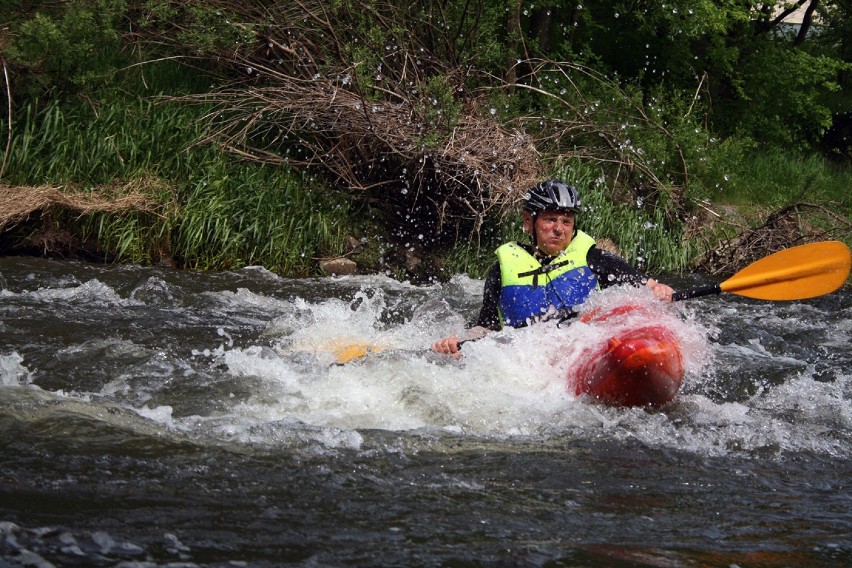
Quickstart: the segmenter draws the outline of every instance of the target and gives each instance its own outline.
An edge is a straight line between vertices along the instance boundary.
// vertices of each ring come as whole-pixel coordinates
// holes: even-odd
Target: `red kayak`
[[[671,401],[680,389],[684,376],[684,367],[680,341],[673,331],[660,318],[656,318],[647,309],[637,305],[630,304],[607,310],[597,309],[580,315],[580,320],[603,331],[606,338],[587,347],[581,356],[579,366],[569,373],[568,381],[569,387],[577,396],[587,395],[606,405],[615,406],[642,406],[659,407]]]

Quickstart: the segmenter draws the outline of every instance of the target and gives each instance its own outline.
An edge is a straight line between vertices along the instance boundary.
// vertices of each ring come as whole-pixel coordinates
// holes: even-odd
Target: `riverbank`
[[[0,173],[0,253],[41,255],[199,270],[226,270],[257,264],[284,276],[309,276],[345,271],[388,274],[399,280],[435,281],[460,273],[482,275],[498,243],[522,237],[517,210],[527,188],[545,178],[560,177],[582,189],[582,229],[613,242],[626,258],[647,272],[730,271],[725,262],[816,239],[850,240],[852,209],[845,54],[838,49],[847,18],[824,19],[821,33],[789,41],[759,10],[704,5],[711,13],[683,20],[683,11],[651,6],[643,21],[617,17],[605,3],[571,16],[567,10],[531,14],[480,9],[470,2],[416,5],[377,17],[375,3],[341,3],[320,14],[301,4],[270,12],[242,2],[110,2],[98,4],[76,0],[62,3],[12,2],[0,37],[3,107],[0,130],[6,134]],[[708,44],[731,45],[725,65]],[[613,50],[607,34],[637,47]],[[691,33],[668,33],[689,23]]]
[[[355,220],[357,210],[336,208],[337,216],[323,217],[321,212],[313,211],[314,222],[299,222],[298,212],[260,215],[253,219],[235,203],[233,209],[183,211],[172,201],[162,202],[157,196],[169,188],[149,182],[108,187],[108,191],[71,191],[61,186],[30,187],[0,185],[0,254],[88,260],[109,263],[132,263],[186,269],[219,270],[258,264],[283,276],[297,277],[322,275],[385,274],[399,279],[420,282],[445,280],[457,272],[480,278],[494,260],[491,251],[503,240],[526,238],[519,230],[518,214],[506,216],[504,224],[483,227],[480,239],[461,242],[451,249],[431,250],[426,243],[393,241],[374,218]],[[598,246],[623,256],[647,271],[677,273],[693,270],[707,274],[727,275],[777,250],[809,242],[832,239],[849,240],[849,219],[826,206],[800,202],[769,211],[764,205],[717,206],[704,201],[679,235],[666,230],[666,220],[607,202],[602,192],[589,192],[584,199],[589,213],[581,216],[581,225],[598,239]],[[249,221],[256,233],[248,236],[241,226],[228,225],[236,218]],[[288,234],[275,229],[283,224],[292,230]],[[256,253],[243,257],[245,247],[252,247]],[[186,233],[194,234],[195,242],[187,242]]]

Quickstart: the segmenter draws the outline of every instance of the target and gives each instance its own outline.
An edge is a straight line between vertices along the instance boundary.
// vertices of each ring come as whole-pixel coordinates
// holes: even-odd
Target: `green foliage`
[[[835,59],[821,55],[813,55],[774,41],[762,42],[744,57],[736,74],[731,79],[736,94],[727,101],[720,101],[718,110],[714,115],[716,123],[727,132],[738,131],[771,144],[783,146],[790,145],[803,147],[816,141],[832,123],[832,113],[824,101],[825,95],[840,89],[837,79],[841,70],[852,68]]]
[[[169,253],[168,238],[173,218],[158,218],[146,213],[132,211],[121,213],[94,213],[75,220],[67,219],[66,223],[85,240],[90,238],[114,261],[141,264],[149,264],[157,259],[160,253]]]
[[[711,136],[707,141],[707,145],[704,152],[698,159],[691,162],[691,173],[692,179],[687,196],[693,203],[716,199],[725,196],[723,192],[730,188],[730,182],[735,171],[748,166],[757,152],[757,143],[748,137],[740,136],[719,139]]]
[[[21,184],[74,183],[88,186],[109,183],[118,178],[134,177],[140,172],[166,177],[172,169],[183,167],[187,160],[196,161],[203,159],[202,153],[188,154],[184,151],[202,132],[196,117],[203,109],[188,110],[172,105],[160,105],[151,100],[122,97],[107,93],[99,106],[79,105],[64,105],[55,99],[43,104],[39,99],[33,99],[21,110],[10,148],[7,182]]]
[[[123,61],[121,36],[118,28],[126,9],[125,0],[72,0],[54,13],[36,12],[30,18],[19,23],[14,31],[16,38],[7,48],[6,53],[11,64],[32,70],[34,82],[17,86],[33,94],[55,87],[63,89],[94,89],[110,80],[112,73]]]
[[[354,228],[347,218],[349,209],[345,202],[334,198],[317,183],[305,177],[273,167],[233,166],[220,161],[210,164],[196,180],[181,211],[181,218],[172,242],[175,253],[188,267],[203,269],[231,269],[259,263],[272,270],[292,275],[310,275],[317,257],[334,256],[341,253],[346,231]]]
[[[824,21],[832,26],[800,45],[770,27],[769,19],[759,10],[782,2],[745,3],[704,0],[676,0],[663,3],[613,2],[590,0],[572,10],[556,10],[551,27],[554,31],[554,53],[566,57],[575,56],[607,74],[612,73],[627,84],[639,82],[646,98],[660,88],[679,93],[686,101],[702,83],[712,96],[713,106],[708,108],[719,135],[745,134],[761,142],[772,144],[791,144],[802,147],[814,145],[833,118],[825,97],[838,89],[840,73],[849,70],[849,58],[840,51],[846,43],[833,31],[842,28],[842,19],[833,15],[843,10],[843,3],[831,2]]]
[[[429,127],[424,129],[425,135],[421,142],[423,147],[429,148],[445,144],[445,138],[455,127],[462,110],[461,102],[456,97],[456,87],[446,78],[442,76],[433,76],[425,81],[421,87],[422,91],[416,110],[420,120]]]
[[[254,24],[239,21],[235,15],[219,7],[206,5],[201,3],[188,4],[185,28],[177,35],[181,42],[194,47],[198,54],[216,54],[224,50],[233,50],[245,45],[255,44]],[[167,9],[160,6],[155,6],[156,13],[169,17]]]
[[[502,71],[509,55],[506,49],[506,44],[509,38],[506,23],[507,8],[515,0],[482,0],[475,2],[433,2],[410,3],[414,5],[421,4],[430,12],[429,21],[432,27],[428,32],[441,38],[440,42],[433,44],[438,48],[437,55],[459,68],[475,68],[491,71]],[[476,87],[476,75],[470,75],[468,87]]]
[[[143,11],[143,18],[141,24],[150,25],[158,21],[171,21],[177,19],[179,12],[178,8],[169,0],[148,0],[142,3]]]
[[[790,149],[773,148],[757,152],[749,152],[746,157],[732,156],[729,160],[724,182],[710,189],[707,196],[712,202],[739,205],[758,205],[773,209],[799,202],[805,202],[828,205],[837,213],[852,217],[852,194],[848,191],[852,184],[852,171],[833,164],[818,155],[806,154]]]

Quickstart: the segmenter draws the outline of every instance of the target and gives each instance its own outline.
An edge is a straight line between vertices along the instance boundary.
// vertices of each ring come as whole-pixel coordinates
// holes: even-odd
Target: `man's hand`
[[[660,283],[653,279],[649,278],[645,285],[650,288],[655,297],[664,302],[671,302],[674,291],[670,286]]]
[[[460,358],[461,356],[458,337],[454,335],[435,342],[432,346],[432,350],[439,353],[450,355],[456,358]]]

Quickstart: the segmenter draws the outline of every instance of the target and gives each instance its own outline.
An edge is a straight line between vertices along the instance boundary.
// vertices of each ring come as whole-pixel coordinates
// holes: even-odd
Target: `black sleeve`
[[[500,330],[502,326],[498,310],[501,288],[501,280],[499,264],[495,263],[491,268],[488,273],[485,280],[482,304],[479,314],[476,320],[470,323],[469,327],[481,326],[493,330]]]
[[[627,284],[635,286],[642,286],[647,282],[648,278],[645,274],[636,269],[621,257],[594,247],[587,252],[587,261],[590,268],[597,276],[602,289],[615,285],[622,284]]]

